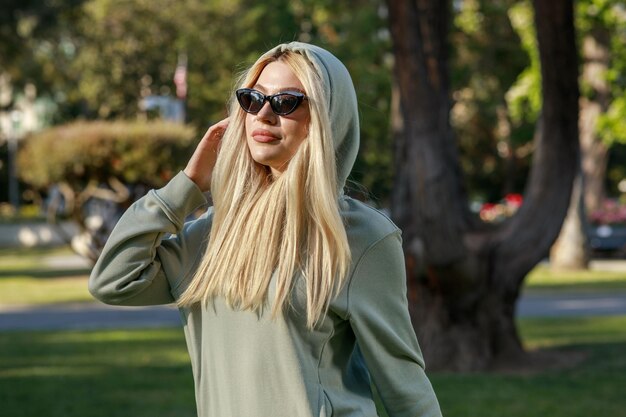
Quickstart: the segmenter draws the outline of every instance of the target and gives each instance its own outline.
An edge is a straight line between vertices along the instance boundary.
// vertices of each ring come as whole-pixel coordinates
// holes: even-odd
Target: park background
[[[346,64],[355,82],[361,114],[361,149],[348,192],[384,210],[403,228],[412,315],[445,416],[625,415],[626,404],[619,391],[624,382],[625,316],[518,317],[515,307],[522,293],[625,293],[626,274],[619,266],[624,254],[626,171],[626,6],[621,1],[595,0],[535,2],[505,0],[409,1],[136,1],[105,0],[39,1],[4,1],[0,27],[0,190],[2,239],[18,238],[0,253],[1,311],[88,302],[85,285],[88,264],[74,263],[73,252],[92,260],[122,210],[151,187],[159,187],[183,167],[202,131],[223,116],[235,76],[275,43],[297,40],[315,43],[332,51]],[[181,331],[171,328],[0,332],[0,402],[7,405],[8,415],[194,415],[191,376]],[[51,248],[53,236],[67,244]],[[68,261],[61,268],[51,258]]]

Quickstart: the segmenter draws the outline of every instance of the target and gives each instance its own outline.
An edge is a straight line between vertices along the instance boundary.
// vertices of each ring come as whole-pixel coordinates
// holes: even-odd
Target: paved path
[[[42,307],[0,308],[0,331],[17,330],[38,330],[132,328],[163,327],[181,326],[179,312],[172,306],[138,307],[117,307],[96,303],[77,303]],[[518,317],[559,317],[617,315],[626,315],[626,292],[620,293],[569,293],[527,294],[518,302]]]
[[[68,329],[72,330],[79,329],[130,328],[165,327],[181,326],[180,316],[177,310],[171,306],[137,307],[129,307],[109,306],[95,302],[91,303],[64,304],[53,306],[31,307],[26,306],[13,308],[0,307],[0,331],[13,330],[53,330]]]
[[[586,293],[582,292],[572,293],[555,292],[546,293],[531,293],[523,295],[519,301],[517,307],[517,313],[519,317],[556,317],[589,316],[626,315],[626,292],[598,293]]]

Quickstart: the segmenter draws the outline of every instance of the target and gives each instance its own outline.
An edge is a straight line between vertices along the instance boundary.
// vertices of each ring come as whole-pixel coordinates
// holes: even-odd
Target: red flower
[[[516,208],[519,208],[522,204],[523,200],[523,196],[521,194],[515,193],[510,193],[505,196],[504,199],[507,205],[512,206]]]

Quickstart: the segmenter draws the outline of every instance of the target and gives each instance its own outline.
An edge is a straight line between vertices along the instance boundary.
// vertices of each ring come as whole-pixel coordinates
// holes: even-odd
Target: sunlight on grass
[[[42,259],[53,256],[65,256],[74,254],[68,246],[61,246],[63,247],[16,249],[0,249],[0,271],[17,271],[25,269],[37,269],[42,267]]]
[[[537,266],[527,277],[525,281],[526,288],[531,289],[556,289],[579,290],[626,290],[626,271],[611,271],[593,270],[571,271],[553,271],[547,266],[542,264]]]
[[[58,248],[22,249],[6,249],[0,250],[0,306],[5,307],[20,305],[34,305],[93,301],[93,297],[89,293],[87,288],[88,268],[69,264],[63,265],[63,257],[72,257],[72,250],[66,247]],[[53,267],[48,264],[49,259],[61,257],[61,264]]]
[[[0,306],[9,307],[17,305],[36,305],[75,302],[88,302],[93,300],[87,289],[88,268],[73,265],[49,267],[47,262],[54,257],[68,257],[73,254],[69,247],[54,248],[22,249],[0,249]],[[595,270],[566,272],[555,272],[542,263],[530,273],[525,282],[524,291],[546,290],[551,291],[626,291],[626,272],[604,271]]]
[[[61,332],[41,333],[40,338],[45,344],[65,344],[70,343],[91,344],[114,343],[128,343],[132,340],[132,343],[153,342],[159,342],[176,343],[180,341],[181,334],[179,330],[173,331],[166,330],[142,331],[131,330],[99,331],[71,332]]]
[[[59,278],[50,278],[46,279],[23,276],[0,279],[0,306],[9,307],[15,305],[34,305],[73,302],[82,302],[93,301],[93,298],[88,291],[87,286],[87,276]]]
[[[553,318],[531,319],[531,318],[519,320],[518,328],[527,347],[531,348],[564,346],[578,344],[626,343],[626,316],[607,316],[603,317],[579,317],[564,319]]]
[[[44,415],[48,417],[108,417],[112,416],[155,417],[194,416],[195,410],[192,375],[182,329],[34,332],[0,332],[0,400],[3,416]],[[429,373],[445,417],[518,417],[539,416],[562,417],[586,417],[590,415],[626,417],[626,398],[622,395],[626,382],[626,316],[614,317],[543,319],[520,319],[519,324],[524,343],[531,348],[556,348],[559,352],[584,351],[586,359],[572,367],[555,371],[540,371],[530,374],[467,374]]]

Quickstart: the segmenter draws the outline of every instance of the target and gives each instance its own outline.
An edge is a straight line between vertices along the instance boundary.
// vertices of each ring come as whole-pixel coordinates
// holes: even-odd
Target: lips
[[[252,132],[252,137],[255,141],[263,143],[267,143],[275,141],[280,140],[280,137],[277,136],[271,132],[267,130],[263,129],[257,129]]]

